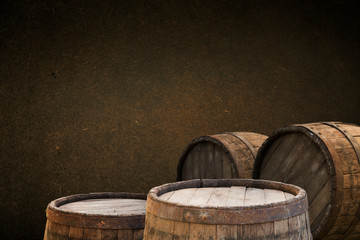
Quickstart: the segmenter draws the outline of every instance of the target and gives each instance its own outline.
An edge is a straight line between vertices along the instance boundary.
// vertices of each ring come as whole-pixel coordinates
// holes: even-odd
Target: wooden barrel
[[[360,212],[359,208],[360,198],[360,169],[359,165],[360,155],[360,127],[352,124],[329,122],[318,122],[320,123],[299,124],[282,128],[274,132],[264,143],[259,150],[254,167],[254,178],[266,179],[290,183],[301,187],[307,191],[309,204],[309,214],[312,232],[315,239],[360,239],[360,226],[359,222]]]
[[[47,208],[47,219],[44,240],[89,239],[99,240],[104,239],[109,239],[138,240],[143,239],[143,233],[145,218],[146,195],[133,193],[92,193],[90,194],[81,194],[60,198],[51,202]]]
[[[268,136],[250,132],[231,132],[207,136],[203,136],[195,139],[187,146],[179,160],[177,172],[177,180],[202,179],[218,179],[241,178],[251,178],[252,174],[253,166],[257,151]]]
[[[308,220],[306,191],[296,186],[273,181],[240,179],[208,179],[202,180],[196,179],[186,181],[167,184],[151,189],[148,195],[146,210],[146,220],[144,234],[144,240],[187,239],[193,240],[198,239],[204,240],[227,239],[231,240],[240,239],[297,239],[305,240],[312,239]]]

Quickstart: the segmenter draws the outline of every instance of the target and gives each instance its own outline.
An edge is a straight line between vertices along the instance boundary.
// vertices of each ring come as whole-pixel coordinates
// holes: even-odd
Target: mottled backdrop
[[[71,194],[105,191],[147,192],[151,187],[175,180],[177,161],[184,147],[195,137],[227,131],[251,131],[268,134],[280,127],[290,124],[327,120],[338,120],[360,124],[360,66],[360,38],[359,1],[167,1],[163,0],[143,1],[79,1],[63,0],[3,1],[0,6],[0,128],[1,140],[0,195],[0,239],[42,239],[45,226],[45,208],[51,200]]]

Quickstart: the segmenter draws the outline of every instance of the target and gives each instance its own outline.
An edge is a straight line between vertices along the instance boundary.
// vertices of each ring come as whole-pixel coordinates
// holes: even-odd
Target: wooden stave
[[[226,146],[227,143],[225,138],[230,136],[237,141],[239,145],[244,145],[249,152],[247,154],[255,160],[255,156],[257,151],[259,147],[254,147],[257,143],[260,147],[260,141],[263,142],[267,137],[266,135],[250,132],[226,132],[218,134],[199,137],[194,139],[187,145],[182,153],[178,162],[177,170],[177,174],[176,181],[182,181],[182,173],[186,158],[189,152],[197,145],[201,143],[210,142],[216,145],[220,148],[225,152],[230,162],[232,173],[232,178],[249,178],[252,176],[246,174],[244,169],[240,169],[240,160],[234,154],[230,148]],[[246,138],[250,137],[257,137],[261,139],[256,141],[249,140]]]
[[[307,201],[306,192],[302,189],[296,186],[272,181],[260,180],[238,179],[202,179],[198,179],[166,184],[151,189],[148,195],[147,206],[147,217],[144,234],[144,239],[152,239],[153,235],[154,227],[149,221],[148,216],[156,217],[158,221],[161,220],[165,226],[168,222],[181,223],[185,223],[198,225],[211,226],[222,226],[234,228],[230,226],[246,227],[270,223],[275,223],[277,219],[285,220],[300,217],[305,217],[307,213]],[[237,186],[258,187],[265,187],[271,189],[284,190],[298,196],[292,199],[280,202],[255,206],[221,207],[197,207],[171,203],[159,199],[157,196],[170,191],[179,190],[178,185],[182,188],[203,187],[222,187]],[[294,213],[292,217],[288,214],[291,212],[291,207],[287,209],[286,213],[279,218],[272,219],[268,222],[264,221],[264,215],[270,213],[265,211],[260,212],[259,210],[263,210],[267,208],[273,208],[275,213],[281,206],[285,206],[288,204],[294,204],[294,209],[301,209],[301,212]],[[192,209],[199,212],[199,218],[195,219],[185,219],[187,213],[181,214],[170,208],[183,208]],[[254,212],[258,218],[259,222],[254,221],[250,219],[246,221],[240,221],[234,217],[242,215],[244,210],[249,210],[248,216],[254,216]],[[152,207],[159,208],[158,202],[163,208],[165,204],[171,207],[159,212],[161,213],[170,213],[170,216],[165,216],[151,210]],[[234,214],[227,215],[227,219],[219,217],[222,215],[221,212],[228,213],[234,209]],[[306,227],[307,239],[312,239],[307,220]],[[214,216],[218,217],[215,221],[210,221],[202,216],[208,216],[213,220]],[[166,239],[172,236],[163,236],[159,238],[154,239]],[[241,237],[225,238],[228,239],[242,239]],[[177,217],[182,215],[185,216],[183,219]],[[209,211],[213,210],[213,216]],[[219,239],[215,237],[209,239]],[[280,238],[284,240],[289,238]],[[174,236],[176,240],[178,236]],[[301,238],[293,238],[296,239],[303,239]],[[194,238],[189,239],[198,239]]]
[[[344,135],[352,146],[351,137],[347,136],[347,133],[342,132],[342,127],[336,127],[336,124],[348,125],[358,127],[357,125],[339,122],[315,122],[317,123],[295,124],[281,128],[272,133],[259,149],[257,157],[254,164],[253,178],[259,178],[261,164],[267,151],[270,147],[272,143],[276,141],[281,136],[292,132],[305,134],[308,137],[318,146],[323,154],[328,165],[328,169],[330,173],[333,191],[331,192],[330,207],[327,211],[326,217],[322,220],[316,229],[312,230],[312,233],[315,239],[341,239],[347,239],[345,235],[341,234],[336,237],[335,236],[328,235],[334,227],[342,207],[341,205],[345,188],[343,186],[344,182],[339,154],[337,153],[333,139],[328,139],[326,135],[321,132],[325,130],[319,130],[319,126],[326,126],[330,128],[334,128]],[[360,219],[360,204],[358,204],[357,212],[355,217],[346,233],[352,234],[351,229],[359,225]],[[356,155],[358,160],[360,159],[360,155]],[[355,154],[358,152],[354,148]]]
[[[108,239],[135,239],[139,240],[143,238],[143,231],[145,223],[145,214],[124,215],[120,216],[112,215],[90,214],[72,212],[64,211],[58,208],[62,205],[73,202],[90,199],[112,198],[137,199],[146,200],[147,194],[119,192],[121,193],[104,192],[106,193],[78,194],[60,198],[53,201],[49,204],[46,211],[47,219],[44,236],[44,240],[63,239],[73,239],[70,236],[70,229],[82,229],[82,235],[77,239],[87,239],[86,234],[96,234],[100,236],[97,238],[93,236],[96,239],[101,239],[101,234],[102,235],[110,234],[115,236]],[[68,232],[66,234],[62,229],[68,228]]]

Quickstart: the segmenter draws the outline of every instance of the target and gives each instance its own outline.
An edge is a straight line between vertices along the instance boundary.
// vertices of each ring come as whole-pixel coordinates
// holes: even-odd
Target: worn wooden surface
[[[359,193],[360,185],[360,127],[352,124],[326,122],[320,123],[300,124],[281,129],[271,135],[261,148],[255,163],[254,177],[275,180],[297,185],[307,190],[309,205],[309,217],[313,234],[316,239],[360,239],[359,225],[360,209],[360,197]]]
[[[211,188],[189,188],[173,191],[168,192],[160,196],[159,198],[166,201],[170,203],[186,204],[187,206],[204,207],[216,207],[220,206],[227,207],[243,206],[252,205],[261,205],[267,203],[273,203],[287,200],[285,199],[285,192],[277,190],[272,189],[268,189],[248,188],[241,186],[231,186],[233,187]],[[289,195],[287,199],[291,199]],[[291,193],[290,195],[294,197]]]
[[[86,200],[69,203],[61,206],[58,209],[69,212],[90,214],[109,215],[121,215],[143,213],[145,210],[146,200],[130,199],[89,199],[91,200]]]
[[[260,134],[248,132],[232,132],[200,137],[195,139],[187,146],[179,160],[177,178],[179,180],[198,179],[223,179],[239,177],[242,178],[251,178],[253,164],[256,156],[257,151],[261,145],[266,140],[267,136]]]
[[[145,215],[146,195],[142,194],[118,193],[94,193],[92,194],[82,194],[65,197],[52,201],[47,208],[47,219],[44,236],[44,240],[62,240],[79,239],[88,240],[86,239],[101,240],[105,239],[112,240],[141,240],[143,237],[143,230],[145,222]]]
[[[90,0],[0,0],[0,183],[0,210],[0,215],[6,220],[0,222],[0,235],[2,239],[21,240],[37,240],[42,238],[46,219],[44,209],[52,199],[77,193],[107,191],[147,192],[154,186],[175,181],[177,161],[185,146],[195,137],[227,131],[251,131],[268,134],[278,128],[294,123],[337,119],[360,124],[359,104],[360,20],[359,0],[275,0],[216,0],[177,1],[157,0]]]
[[[144,234],[144,240],[161,239],[213,239],[226,239],[230,240],[241,239],[296,239],[301,240],[312,239],[307,210],[306,192],[294,186],[271,182],[257,181],[236,179],[237,180],[215,180],[207,181],[195,180],[163,185],[152,189],[148,195],[146,219]],[[306,204],[293,208],[289,205],[301,203]],[[270,215],[273,220],[263,220]],[[293,209],[301,210],[294,214]],[[272,212],[272,208],[279,208]],[[286,211],[280,211],[283,207]]]

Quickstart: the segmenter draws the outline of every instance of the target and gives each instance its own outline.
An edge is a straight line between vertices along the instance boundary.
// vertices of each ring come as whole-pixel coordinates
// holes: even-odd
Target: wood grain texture
[[[265,143],[260,148],[256,159],[253,177],[280,181],[297,185],[305,189],[308,193],[309,207],[309,215],[312,231],[315,239],[353,239],[356,235],[360,240],[360,234],[356,232],[360,223],[360,196],[359,192],[360,184],[359,178],[360,168],[360,144],[359,138],[360,126],[338,122],[321,122],[319,123],[299,124],[279,129],[271,135]]]
[[[275,203],[288,200],[295,197],[293,194],[273,189],[267,189],[249,188],[237,186],[230,187],[218,187],[214,188],[210,187],[194,188],[189,188],[168,192],[160,196],[159,199],[167,202],[181,205],[201,207],[233,207],[238,206],[261,205],[271,203]],[[287,197],[284,197],[286,193]]]
[[[287,205],[291,202],[306,201],[306,193],[300,197],[299,193],[289,188],[280,188],[279,183],[271,182],[272,189],[269,184],[259,189],[252,184],[254,180],[241,181],[237,180],[221,180],[222,182],[218,180],[204,180],[201,187],[193,188],[201,180],[195,180],[168,184],[153,188],[148,195],[147,214],[144,235],[144,240],[157,239],[201,239],[205,240],[226,239],[232,240],[239,239],[287,239],[308,240],[312,239],[310,231],[309,220],[307,216],[307,204],[301,207],[296,206],[296,210],[302,210],[296,214],[292,215],[291,207]],[[284,211],[275,210],[273,214],[279,217],[270,221],[262,221],[265,208],[273,208],[273,206],[284,207]],[[232,219],[236,219],[240,216],[251,216],[259,214],[259,221],[248,220],[245,222],[235,221],[230,224],[223,222]],[[168,197],[178,195],[182,195],[187,197],[173,199]],[[161,194],[157,195],[159,193],[157,189],[161,189]],[[285,215],[279,216],[280,212]]]
[[[178,165],[178,172],[177,179],[180,180],[195,179],[199,178],[203,179],[207,178],[211,179],[230,178],[240,177],[241,178],[250,178],[257,150],[267,137],[260,134],[248,132],[232,132],[206,136],[194,139],[187,147],[180,158]]]
[[[49,204],[47,211],[48,217],[45,230],[44,240],[56,240],[61,239],[65,240],[76,239],[84,239],[100,240],[105,239],[112,240],[138,240],[143,238],[143,234],[145,215],[146,195],[141,194],[121,193],[95,193],[91,194],[82,194],[69,196],[55,200]]]

